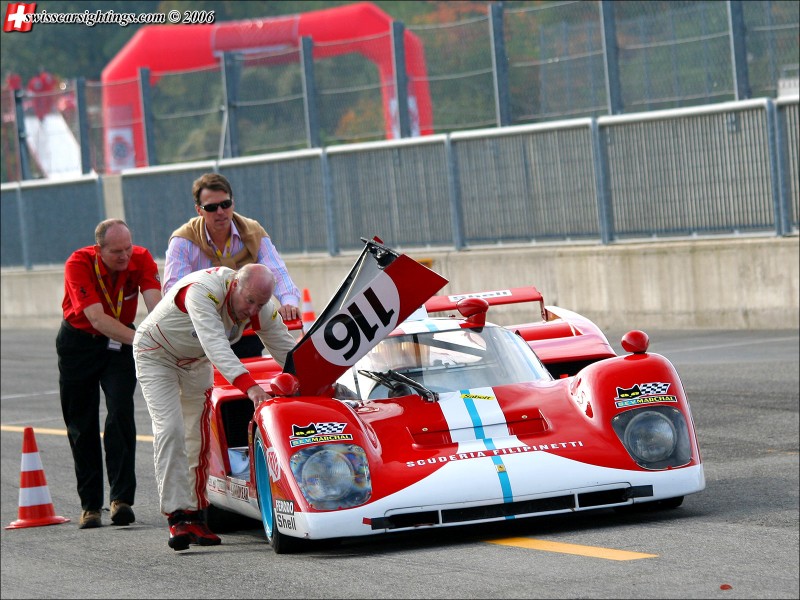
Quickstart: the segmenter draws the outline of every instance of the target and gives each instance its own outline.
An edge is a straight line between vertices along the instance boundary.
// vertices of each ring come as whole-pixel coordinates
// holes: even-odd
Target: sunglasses
[[[201,209],[207,212],[211,213],[216,212],[218,208],[227,209],[231,207],[233,203],[232,199],[227,199],[219,203],[212,203],[205,205],[198,205]]]

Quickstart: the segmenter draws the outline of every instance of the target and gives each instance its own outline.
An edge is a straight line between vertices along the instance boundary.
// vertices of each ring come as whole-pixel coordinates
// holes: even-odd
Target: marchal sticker
[[[346,423],[329,422],[331,423],[313,423],[303,426],[292,425],[293,432],[289,439],[290,446],[293,447],[315,443],[320,443],[334,441],[352,441],[353,437],[352,434],[343,434]]]
[[[626,388],[616,387],[615,407],[620,408],[666,402],[677,403],[677,397],[673,395],[667,395],[671,383],[657,382],[635,384],[630,388]]]

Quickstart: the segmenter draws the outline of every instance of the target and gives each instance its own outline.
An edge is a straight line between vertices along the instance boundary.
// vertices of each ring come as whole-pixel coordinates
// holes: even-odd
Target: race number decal
[[[399,255],[390,264],[380,267],[370,262],[358,262],[353,270],[362,275],[357,287],[349,288],[343,285],[309,331],[288,354],[286,368],[298,378],[301,396],[329,395],[328,389],[338,377],[365,355],[437,291],[447,283],[446,279],[405,255]],[[366,261],[373,261],[372,254],[365,254]]]
[[[342,366],[351,366],[397,326],[400,306],[399,293],[393,280],[382,271],[372,280],[368,286],[355,296],[320,329],[312,335],[312,340],[320,355],[330,363]]]

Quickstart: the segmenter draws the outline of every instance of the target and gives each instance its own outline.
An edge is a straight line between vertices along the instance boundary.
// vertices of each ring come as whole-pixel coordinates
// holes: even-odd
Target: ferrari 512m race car
[[[434,528],[648,503],[671,509],[706,485],[689,403],[675,368],[665,357],[648,352],[648,338],[642,331],[631,331],[621,339],[626,355],[617,356],[596,324],[573,312],[546,304],[534,286],[432,298],[447,282],[435,272],[374,240],[369,242],[332,300],[292,351],[283,372],[270,357],[244,359],[252,373],[275,396],[257,406],[217,374],[212,395],[212,433],[207,490],[215,522],[230,511],[261,520],[268,540],[276,553],[299,551],[311,540],[363,536],[421,528]],[[506,327],[490,324],[485,317],[494,305],[526,302],[537,308],[531,322]]]

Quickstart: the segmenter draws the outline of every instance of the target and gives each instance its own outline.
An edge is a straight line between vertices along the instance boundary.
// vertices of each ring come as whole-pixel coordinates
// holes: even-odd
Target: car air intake
[[[453,523],[480,520],[524,514],[541,513],[575,509],[575,500],[573,494],[555,497],[467,508],[442,510],[442,523]]]
[[[441,521],[437,511],[426,511],[418,513],[411,513],[397,514],[371,520],[371,529],[395,529],[430,526],[507,517],[513,515],[543,513],[558,511],[570,510],[575,508],[575,495],[566,495],[556,497],[456,509],[441,510]]]
[[[635,486],[578,494],[576,503],[576,496],[572,494],[547,498],[463,508],[441,510],[441,520],[438,511],[425,511],[417,513],[396,514],[386,517],[370,519],[371,529],[398,529],[441,525],[475,521],[480,521],[518,515],[531,515],[604,506],[623,504],[633,497],[643,497],[652,496],[652,486]]]

